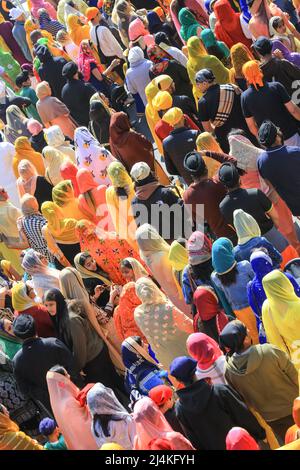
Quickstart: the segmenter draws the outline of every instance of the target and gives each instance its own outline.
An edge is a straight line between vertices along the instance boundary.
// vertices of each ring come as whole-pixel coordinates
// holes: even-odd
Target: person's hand
[[[282,51],[281,51],[278,49],[277,49],[273,51],[273,56],[274,56],[280,59],[284,59],[284,57]]]
[[[106,286],[104,285],[98,285],[95,287],[95,291],[94,298],[97,300],[99,298],[106,288]]]
[[[112,69],[116,67],[120,64],[120,59],[116,59],[118,58],[115,59],[112,61],[111,66]]]
[[[114,305],[116,305],[117,302],[120,294],[120,286],[116,285],[114,285],[111,287],[110,296],[109,302]]]

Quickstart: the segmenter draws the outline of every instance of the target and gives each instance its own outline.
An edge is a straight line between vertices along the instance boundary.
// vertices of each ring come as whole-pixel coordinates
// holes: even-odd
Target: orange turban
[[[248,83],[249,84],[254,86],[256,90],[264,85],[263,80],[263,74],[261,70],[257,61],[253,60],[252,60],[245,63],[242,68],[242,72],[244,76]]]

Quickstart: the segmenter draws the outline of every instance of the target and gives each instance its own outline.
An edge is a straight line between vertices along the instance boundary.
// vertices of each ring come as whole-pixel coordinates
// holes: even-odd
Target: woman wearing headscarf
[[[83,282],[79,273],[76,269],[68,267],[64,269],[60,272],[60,289],[65,298],[74,300],[81,299],[84,305],[85,313],[85,318],[89,320],[88,326],[93,328],[99,337],[103,340],[106,345],[103,348],[103,356],[105,357],[109,355],[114,365],[120,374],[124,374],[124,366],[121,357],[121,343],[117,338],[112,319],[108,319],[108,315],[97,316],[98,312],[90,302],[89,296],[84,286]],[[119,390],[123,392],[123,384],[120,378],[112,368],[109,358],[107,362],[108,369],[103,373],[107,376],[107,380],[112,380],[106,385],[116,386]],[[90,365],[90,376],[87,381],[93,382],[98,379],[94,377],[96,372],[97,375],[97,369],[98,359]],[[96,340],[93,334],[94,342]]]
[[[226,67],[228,64],[228,62],[230,58],[230,52],[229,48],[225,45],[225,43],[221,41],[217,41],[213,33],[210,29],[206,28],[201,33],[201,39],[206,49],[208,54],[211,55],[216,56]]]
[[[121,273],[120,264],[121,260],[129,256],[130,257],[134,255],[139,260],[139,255],[132,250],[126,239],[121,239],[113,232],[106,232],[101,229],[98,229],[95,224],[87,220],[82,220],[77,223],[76,229],[82,251],[87,251],[95,260],[98,266],[105,272],[109,272],[109,275],[112,282],[119,285],[124,285],[125,281]]]
[[[249,261],[243,261],[237,262],[234,258],[232,242],[228,238],[221,237],[213,243],[212,250],[212,262],[214,269],[211,278],[214,283],[220,291],[224,294],[231,306],[237,319],[241,320],[246,325],[250,332],[254,345],[259,343],[258,333],[255,316],[249,304],[246,285],[255,277]]]
[[[181,25],[180,33],[185,42],[186,42],[193,36],[200,36],[202,31],[204,30],[206,25],[200,25],[192,11],[188,8],[182,8],[179,13],[178,18]]]
[[[51,19],[49,14],[44,8],[40,8],[38,12],[38,19],[40,27],[40,29],[48,31],[53,37],[55,40],[57,32],[65,28],[62,24],[55,20]]]
[[[190,356],[197,361],[197,367],[195,373],[195,377],[199,380],[209,378],[212,384],[225,384],[226,382],[224,377],[226,360],[216,341],[212,338],[203,333],[192,333],[187,340],[187,349]]]
[[[38,18],[40,9],[45,9],[49,14],[52,19],[56,19],[56,11],[53,5],[47,1],[41,0],[30,0],[31,10],[31,12],[34,18]]]
[[[298,67],[300,66],[300,53],[296,52],[290,52],[290,51],[280,40],[276,39],[272,41],[272,54],[276,57],[278,58],[287,60]]]
[[[63,180],[54,187],[52,191],[52,199],[55,204],[63,211],[65,218],[80,220],[84,218],[84,213],[80,210],[78,200],[75,196],[74,191],[71,180]]]
[[[193,320],[195,332],[201,331],[213,339],[217,342],[219,341],[219,336],[223,328],[228,322],[228,318],[224,311],[220,307],[218,297],[212,288],[208,286],[198,286],[193,297],[193,303],[197,312]]]
[[[15,422],[10,419],[9,414],[5,407],[1,403],[0,408],[0,450],[36,450],[40,451],[45,449],[36,441],[23,432],[20,431],[19,426]]]
[[[145,51],[148,45],[154,44],[154,37],[149,32],[149,31],[145,25],[146,22],[139,17],[130,22],[128,30],[128,34],[130,42],[129,47],[139,46]]]
[[[297,344],[298,338],[298,319],[297,312],[300,304],[299,297],[295,294],[293,286],[289,279],[282,273],[278,270],[274,270],[263,278],[262,282],[267,299],[265,301],[262,308],[262,319],[267,338],[267,341],[278,347],[286,353],[292,361],[297,369],[299,369],[298,350]]]
[[[134,442],[134,450],[150,450],[150,442],[154,439],[162,438],[167,440],[170,444],[173,450],[194,450],[194,448],[190,442],[181,434],[173,431],[170,425],[155,403],[149,397],[143,397],[134,406],[133,418],[136,426],[136,436]]]
[[[209,151],[219,153],[223,153],[223,152],[219,144],[215,138],[211,133],[207,132],[202,132],[197,138],[196,143],[197,147],[197,151]],[[211,158],[201,155],[206,165],[208,172],[208,178],[213,178],[217,173],[221,165],[221,163]]]
[[[226,440],[226,450],[233,451],[259,451],[260,448],[255,440],[245,429],[238,427],[233,427],[227,435]]]
[[[243,74],[242,69],[244,64],[249,61],[254,60],[254,56],[250,50],[245,44],[239,42],[233,45],[230,50],[230,55],[232,66],[230,70],[230,83],[235,83],[243,91],[247,89],[247,85],[246,80]]]
[[[8,49],[9,49],[8,52],[11,52],[16,61],[21,65],[27,62],[27,60],[24,55],[20,47],[14,37],[12,33],[13,25],[10,21],[5,21],[5,19],[1,13],[0,18],[0,35]]]
[[[4,71],[6,75],[2,75],[1,77],[7,84],[9,86],[15,85],[16,78],[20,73],[21,71],[19,63],[15,60],[10,52],[6,52],[0,48],[0,61],[1,65],[4,69]],[[9,76],[10,82],[8,82],[8,78]]]
[[[90,103],[90,111],[89,118],[90,116],[89,130],[95,139],[97,139],[100,144],[104,147],[109,149],[109,134],[110,122],[112,113],[110,109],[105,105],[103,101],[95,100]]]
[[[141,330],[154,351],[158,360],[166,368],[168,368],[173,359],[178,356],[186,353],[186,347],[185,343],[188,335],[193,331],[191,320],[171,303],[150,278],[140,278],[136,283],[136,294],[143,303],[135,309],[134,318],[138,326]]]
[[[193,99],[191,85],[186,68],[174,59],[166,52],[163,49],[156,45],[152,45],[147,47],[147,52],[149,59],[153,62],[153,66],[150,70],[150,78],[154,79],[160,75],[165,74],[169,76],[173,79],[176,91],[177,94],[187,96]]]
[[[73,62],[77,63],[79,55],[79,48],[71,39],[68,33],[63,29],[62,29],[57,33],[56,38],[56,40],[68,56]]]
[[[80,246],[75,232],[77,220],[72,218],[66,218],[63,210],[62,210],[54,203],[50,201],[42,203],[41,211],[47,222],[42,229],[42,233],[47,243],[49,251],[52,253],[55,258],[55,264],[58,270],[63,266],[69,266],[73,264],[74,257],[80,250]]]
[[[78,127],[75,132],[74,139],[77,165],[78,169],[83,168],[88,169],[92,175],[96,183],[108,186],[110,181],[107,175],[107,169],[110,163],[111,163],[115,160],[114,156],[97,141],[88,130],[86,127]]]
[[[215,77],[218,84],[224,84],[229,83],[229,70],[225,66],[216,56],[212,55],[208,55],[201,41],[198,37],[193,36],[189,39],[187,43],[188,55],[187,70],[190,81],[193,85],[193,91],[194,97],[196,101],[200,98],[199,91],[196,86],[196,80],[195,82],[196,73],[203,68],[207,68],[213,71]]]
[[[68,62],[62,57],[54,57],[47,46],[42,44],[43,45],[38,45],[35,49],[36,56],[39,60],[38,74],[41,81],[45,81],[49,84],[51,89],[52,95],[60,100],[61,96],[62,90],[67,81],[66,77],[62,74],[62,70],[64,66]],[[43,41],[47,44],[48,42],[47,40]]]
[[[91,431],[91,418],[86,404],[86,400],[82,399],[80,389],[71,381],[69,376],[64,369],[64,373],[51,370],[48,372],[46,377],[51,406],[55,420],[65,440],[68,450],[97,450],[97,446]]]
[[[89,24],[84,25],[81,20],[77,15],[71,14],[72,15],[68,15],[66,23],[68,32],[73,42],[79,47],[82,41],[85,40],[90,40],[90,28]]]
[[[118,112],[112,115],[110,125],[110,146],[112,154],[125,166],[126,170],[130,173],[132,166],[139,161],[143,161],[147,163],[154,172],[154,156],[152,144],[141,134],[131,129],[129,118],[124,112]]]
[[[163,148],[161,140],[157,136],[155,132],[155,125],[160,121],[160,117],[157,111],[153,105],[153,100],[157,94],[160,90],[153,79],[145,88],[145,93],[147,100],[147,104],[145,108],[145,114],[148,126],[151,132],[153,138],[157,146],[159,153],[163,156]]]
[[[14,242],[19,239],[19,233],[17,225],[17,220],[21,215],[21,211],[14,205],[10,201],[7,193],[2,187],[0,190],[0,231],[1,237],[0,248],[3,259],[11,263],[14,268],[18,273],[22,275],[23,271],[21,267],[20,260],[21,251],[16,246],[14,249],[9,247],[9,244]]]
[[[45,177],[48,182],[53,186],[54,186],[63,180],[60,171],[61,166],[67,159],[65,155],[54,147],[49,146],[45,146],[42,151],[43,158],[45,167]],[[52,196],[51,196],[44,200],[48,201],[52,199]]]
[[[131,203],[135,196],[134,185],[128,173],[122,163],[114,162],[108,166],[108,177],[110,178],[111,184],[106,191],[106,202],[112,219],[113,225],[115,231],[121,239],[125,239],[136,252],[138,252],[138,247],[135,236],[137,226],[132,212]]]
[[[249,47],[251,46],[252,42],[249,38],[245,36],[241,23],[241,13],[234,12],[229,3],[225,0],[218,0],[214,5],[213,9],[217,19],[214,32],[218,40],[222,41],[230,48],[236,44],[240,42]]]
[[[175,275],[180,286],[182,287],[183,281],[182,276],[183,278],[183,269],[187,266],[188,262],[188,253],[186,247],[185,248],[186,242],[184,239],[175,240],[171,243],[168,258],[172,266]]]
[[[59,271],[53,268],[48,266],[48,259],[32,249],[28,249],[25,254],[22,261],[22,266],[25,271],[30,275],[33,283],[34,289],[38,297],[42,299],[45,292],[48,288],[59,288]]]
[[[284,15],[280,16],[273,16],[269,21],[269,25],[270,35],[272,40],[278,40],[285,45],[284,46],[288,48],[290,52],[300,52],[300,44],[299,40],[300,34],[292,24],[286,19]]]
[[[0,183],[1,187],[5,188],[11,203],[19,208],[20,204],[19,197],[16,185],[16,177],[13,170],[13,165],[12,165],[15,154],[15,148],[11,143],[7,142],[1,142],[0,145],[1,170],[0,177]]]
[[[70,144],[70,142],[65,140],[65,137],[61,129],[58,125],[54,125],[44,130],[44,134],[47,145],[54,147],[61,152],[73,162],[77,161],[76,160],[74,148]],[[63,178],[66,179],[72,179],[70,178]]]
[[[77,270],[79,272],[86,290],[91,298],[93,297],[96,305],[103,308],[107,306],[109,298],[110,286],[112,286],[112,282],[108,273],[104,271],[98,266],[96,262],[90,254],[91,253],[87,252],[81,252],[76,255],[74,259],[74,263]]]
[[[42,124],[38,121],[32,118],[30,118],[27,123],[27,128],[31,135],[29,139],[31,144],[31,145],[35,151],[41,153],[43,149],[47,144],[44,137],[44,133]]]
[[[168,258],[169,254],[170,246],[159,234],[155,228],[148,224],[143,224],[136,230],[136,238],[139,248],[142,260],[144,261],[152,274],[173,304],[180,310],[188,315],[190,314],[190,307],[187,305],[183,296],[181,288],[173,272],[172,266]]]
[[[79,198],[79,207],[86,217],[87,218],[104,229],[110,230],[112,226],[112,222],[106,202],[106,193],[107,187],[104,185],[98,185],[95,181],[89,169],[81,168],[78,172],[76,176],[80,193]]]
[[[29,160],[21,160],[18,166],[19,177],[17,181],[17,186],[20,199],[22,198],[24,194],[29,194],[35,197],[38,203],[40,209],[43,202],[51,199],[53,186],[48,182],[44,176],[38,175],[35,167]]]
[[[18,169],[19,163],[23,160],[27,160],[35,167],[37,174],[43,176],[45,173],[45,169],[42,157],[40,153],[34,151],[29,141],[28,137],[17,137],[15,144],[15,155],[13,161],[13,169],[17,178],[19,175]]]
[[[147,396],[150,390],[156,386],[164,384],[164,379],[160,377],[161,368],[159,366],[149,354],[148,349],[140,336],[132,336],[125,339],[122,344],[122,359],[126,368],[125,379],[125,387],[129,393],[133,392],[137,390],[140,394]]]
[[[123,341],[130,336],[140,336],[144,342],[146,339],[141,332],[136,323],[134,319],[134,314],[135,308],[139,306],[141,303],[140,299],[137,297],[135,289],[135,282],[128,282],[123,288],[120,297],[119,303],[114,312],[114,320],[116,331],[120,339]]]
[[[72,6],[68,4],[68,0],[61,0],[58,2],[57,11],[57,18],[60,23],[65,25],[66,23],[66,19],[68,15],[67,13],[68,11],[72,11],[79,16],[84,17],[87,9],[88,7],[87,3],[82,0],[75,0],[72,2],[73,6]]]
[[[87,395],[87,404],[92,417],[92,431],[98,447],[99,448],[106,443],[113,442],[119,444],[126,450],[132,450],[136,433],[134,421],[132,417],[121,404],[115,395],[114,391],[100,383],[96,383],[93,388],[91,388]]]
[[[235,389],[243,398],[248,407],[255,410],[266,422],[272,429],[280,443],[283,443],[286,431],[293,421],[291,414],[291,405],[298,394],[298,383],[297,372],[291,360],[289,360],[287,354],[272,344],[253,345],[246,326],[239,321],[233,321],[226,326],[220,336],[220,345],[227,351],[225,377],[229,385]]]
[[[121,262],[121,272],[123,277],[126,281],[127,283],[131,282],[135,282],[141,277],[145,277],[149,276],[148,272],[146,270],[139,261],[134,258],[128,258],[130,257],[123,259]]]
[[[24,27],[26,34],[26,41],[30,50],[33,59],[34,59],[33,52],[33,48],[34,46],[30,37],[32,32],[38,30],[38,24],[29,18],[25,21]],[[48,39],[48,45],[51,52],[54,56],[58,54],[58,49],[54,47],[54,43],[52,35],[49,32],[41,30],[42,37]],[[58,55],[61,55],[61,51],[60,54]]]
[[[73,120],[70,115],[70,112],[66,105],[57,98],[52,96],[51,89],[48,83],[44,81],[39,83],[36,89],[36,93],[39,100],[36,105],[39,114],[42,120],[45,127],[48,128],[54,125],[58,125],[61,129],[64,135],[72,139],[73,139],[76,126]]]
[[[30,315],[34,318],[38,336],[46,338],[47,337],[56,337],[55,329],[51,320],[45,307],[39,303],[35,302],[35,293],[31,287],[27,284],[23,282],[17,282],[13,287],[11,292],[12,296],[12,303],[15,314],[16,317],[25,314]]]
[[[6,111],[6,121],[7,123],[4,129],[4,133],[6,141],[14,144],[17,138],[21,136],[26,137],[30,137],[30,133],[27,128],[27,123],[28,119],[20,109],[17,105],[10,105]]]
[[[131,21],[137,18],[133,5],[129,2],[124,0],[120,0],[122,1],[115,2],[116,13],[118,20],[117,24],[121,39],[125,47],[129,47],[129,36],[128,32]]]

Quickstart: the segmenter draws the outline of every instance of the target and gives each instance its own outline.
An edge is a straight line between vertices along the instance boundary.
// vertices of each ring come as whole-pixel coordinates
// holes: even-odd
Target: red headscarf
[[[260,449],[257,443],[245,429],[238,427],[234,427],[228,432],[226,439],[226,449],[229,450],[241,451],[242,450],[260,450]]]
[[[79,393],[76,397],[76,399],[79,403],[81,407],[84,407],[87,403],[87,395],[90,390],[90,389],[94,387],[95,383],[89,383],[91,384],[87,384]]]
[[[93,189],[97,189],[99,185],[96,183],[90,171],[84,168],[80,168],[82,169],[79,169],[76,175],[76,179],[79,187],[80,194],[82,194]]]
[[[217,20],[215,27],[215,35],[218,40],[222,41],[230,48],[236,44],[240,42],[250,48],[252,41],[246,38],[243,32],[240,21],[240,13],[236,13],[232,8],[227,0],[218,0],[214,5],[214,12],[216,16]]]
[[[193,333],[188,337],[187,342],[187,348],[189,355],[193,358],[198,361],[198,367],[203,370],[206,370],[210,368],[220,356],[224,355],[223,354],[215,340],[203,333]]]
[[[171,443],[168,439],[160,438],[154,438],[149,444],[149,450],[174,450],[174,448]]]
[[[76,177],[78,170],[78,168],[71,161],[67,160],[61,165],[60,170],[61,175],[64,180],[71,180],[74,191],[75,198],[76,197],[78,197],[80,193]]]
[[[160,406],[164,404],[169,400],[172,398],[173,394],[172,389],[169,387],[165,385],[160,385],[156,386],[150,390],[148,396],[155,402],[157,406]]]
[[[204,286],[199,286],[196,290],[193,297],[193,302],[197,310],[198,315],[202,321],[208,321],[216,316],[216,318],[218,333],[220,333],[228,322],[228,318],[222,309],[220,309],[217,296],[212,289]]]

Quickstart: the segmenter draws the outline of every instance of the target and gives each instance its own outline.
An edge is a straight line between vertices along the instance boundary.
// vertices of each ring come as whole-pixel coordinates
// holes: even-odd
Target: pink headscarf
[[[234,450],[238,451],[245,450],[256,450],[254,451],[260,450],[259,446],[254,439],[245,429],[238,427],[234,427],[228,432],[226,439],[226,450]]]
[[[38,135],[43,129],[43,127],[40,122],[32,118],[30,118],[27,122],[27,128],[30,133],[34,136]]]
[[[78,197],[80,193],[76,177],[77,176],[78,168],[71,161],[67,160],[61,165],[60,170],[61,175],[64,180],[71,180],[74,192],[75,197]]]
[[[150,450],[150,444],[153,439],[167,439],[171,445],[172,450],[192,450],[193,448],[189,441],[181,434],[173,431],[170,425],[155,403],[148,397],[144,397],[135,403],[133,415],[136,427],[136,435],[134,445],[134,450]]]
[[[203,333],[193,333],[188,337],[187,342],[187,349],[190,356],[194,359],[198,361],[198,367],[203,370],[206,370],[210,368],[220,356],[224,355],[223,354],[218,345],[216,341],[207,335]]]
[[[89,45],[88,46],[87,41],[83,40],[80,45],[80,48],[78,60],[78,65],[79,71],[83,74],[83,78],[85,82],[89,82],[91,75],[91,64],[95,64],[100,73],[102,72],[102,68],[101,66],[96,60]],[[87,46],[89,50],[87,52],[83,50],[83,46]]]

